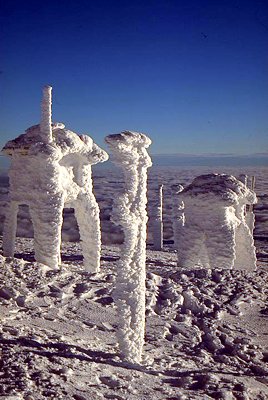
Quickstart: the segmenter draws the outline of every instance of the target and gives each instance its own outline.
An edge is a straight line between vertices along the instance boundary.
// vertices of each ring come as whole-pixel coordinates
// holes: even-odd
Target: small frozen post
[[[156,200],[157,202],[153,211],[153,220],[152,225],[153,229],[152,234],[153,232],[153,248],[156,250],[162,250],[163,248],[163,221],[162,217],[163,209],[163,185],[159,185],[159,186],[157,190],[157,198]]]
[[[238,177],[239,180],[246,186],[247,186],[248,178],[249,177],[245,174],[240,174]]]
[[[171,189],[172,191],[172,206],[173,218],[173,222],[172,224],[173,228],[174,246],[177,251],[179,246],[181,229],[184,224],[185,219],[184,212],[184,202],[180,199],[179,194],[183,191],[183,187],[180,183],[179,185],[172,185]]]
[[[113,219],[116,223],[120,224],[123,228],[125,238],[117,271],[117,279],[114,293],[119,317],[119,323],[117,333],[120,350],[124,359],[132,363],[139,363],[141,360],[144,341],[145,323],[145,286],[146,272],[145,268],[146,254],[146,232],[147,214],[146,210],[147,196],[147,168],[151,166],[151,160],[146,150],[147,147],[151,144],[151,140],[143,134],[129,131],[125,131],[119,134],[106,136],[106,140],[113,153],[113,161],[123,169],[125,185],[125,190],[121,197],[117,198],[114,206]]]
[[[237,179],[240,181],[247,187],[248,183],[248,176],[245,174],[240,174]],[[244,205],[243,210],[240,211],[244,213],[244,216],[246,216],[247,212],[247,207],[248,206]]]
[[[246,221],[252,235],[253,235],[253,233],[255,225],[255,217],[253,209],[253,204],[250,204],[248,210],[246,214]],[[255,187],[255,176],[252,176],[251,179],[251,190],[254,191]]]

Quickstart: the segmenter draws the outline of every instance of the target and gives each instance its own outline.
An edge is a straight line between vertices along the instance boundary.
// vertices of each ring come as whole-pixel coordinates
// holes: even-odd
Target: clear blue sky
[[[67,127],[79,133],[89,133],[100,146],[105,136],[126,129],[146,132],[153,140],[151,153],[231,153],[244,154],[268,151],[268,4],[266,0],[195,1],[165,0],[138,0],[134,1],[112,0],[43,1],[39,0],[1,0],[0,34],[1,38],[0,83],[1,99],[0,124],[1,144],[23,132],[26,128],[39,122],[41,89],[44,84],[51,84],[53,88],[53,120],[64,122]]]

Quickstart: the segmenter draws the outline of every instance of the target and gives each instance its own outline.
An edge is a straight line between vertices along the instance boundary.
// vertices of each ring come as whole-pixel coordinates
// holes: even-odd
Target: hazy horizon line
[[[180,157],[268,157],[268,152],[259,152],[257,153],[244,154],[230,153],[200,153],[202,154],[194,153],[150,153],[152,157],[153,156],[160,156],[169,157],[173,156]]]

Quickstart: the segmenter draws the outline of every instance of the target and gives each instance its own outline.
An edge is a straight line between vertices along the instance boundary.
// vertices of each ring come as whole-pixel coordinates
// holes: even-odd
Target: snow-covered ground
[[[268,270],[267,266],[268,244],[268,168],[209,168],[155,168],[149,172],[148,212],[153,205],[159,184],[164,184],[164,251],[152,251],[150,220],[148,231],[149,240],[146,260],[147,278],[146,332],[143,362],[140,366],[123,363],[118,350],[115,333],[118,323],[113,296],[113,290],[122,233],[109,219],[114,197],[120,193],[124,181],[117,170],[108,171],[104,168],[95,171],[94,190],[100,206],[104,244],[102,248],[101,272],[93,276],[83,271],[80,242],[73,241],[79,237],[71,210],[66,210],[63,234],[65,241],[62,246],[63,267],[59,271],[37,267],[34,261],[32,239],[17,237],[15,259],[1,258],[0,311],[2,317],[0,346],[2,352],[0,374],[0,398],[33,400],[46,399],[69,399],[82,400],[115,399],[132,400],[163,399],[167,400],[192,399],[256,399],[265,400],[268,396],[268,384],[267,295]],[[177,258],[172,246],[171,185],[175,183],[189,184],[194,177],[207,172],[231,173],[237,176],[241,173],[256,176],[256,190],[259,202],[254,208],[256,213],[255,243],[257,248],[258,268],[256,272],[234,271],[228,270],[178,269],[176,265]],[[30,237],[32,228],[25,208],[20,210],[18,233]],[[1,184],[1,219],[7,193],[7,185]]]

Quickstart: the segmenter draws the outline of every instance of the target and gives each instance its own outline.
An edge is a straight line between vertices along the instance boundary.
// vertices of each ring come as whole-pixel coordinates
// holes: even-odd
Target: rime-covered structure
[[[157,195],[155,204],[153,205],[152,216],[152,228],[153,244],[153,248],[156,250],[162,250],[163,248],[163,185],[159,185],[157,191]]]
[[[184,204],[182,200],[180,199],[179,194],[183,190],[183,186],[179,184],[177,185],[172,185],[171,189],[172,191],[172,212],[173,216],[172,225],[173,229],[174,245],[175,249],[177,249],[179,245],[178,241],[180,236],[181,228],[184,224],[185,220],[184,211]]]
[[[65,128],[63,123],[51,123],[51,86],[46,86],[43,90],[43,98],[41,108],[41,123],[31,127],[23,134],[7,143],[2,150],[6,155],[11,156],[11,166],[9,172],[10,187],[9,192],[9,204],[4,225],[3,240],[4,255],[13,257],[16,232],[18,205],[23,204],[28,205],[33,224],[35,253],[36,261],[54,268],[58,267],[60,260],[61,230],[63,219],[62,215],[64,206],[74,208],[79,228],[83,251],[85,270],[96,273],[99,269],[101,242],[99,208],[92,191],[91,165],[108,159],[107,153],[96,145],[88,135],[79,135]]]
[[[182,267],[189,268],[200,266],[207,268],[225,268],[246,269],[251,270],[256,268],[256,258],[253,237],[246,221],[244,209],[246,204],[253,204],[257,202],[256,196],[254,192],[246,187],[243,183],[232,176],[223,174],[209,174],[197,177],[189,186],[185,187],[182,191],[177,193],[179,199],[184,205],[183,223],[177,226],[176,239],[178,255],[178,265]]]
[[[113,153],[113,161],[123,169],[125,185],[125,190],[121,197],[117,198],[113,210],[113,221],[122,226],[124,233],[124,242],[118,267],[116,286],[114,293],[119,316],[118,337],[119,345],[122,355],[127,361],[134,362],[140,362],[144,340],[145,320],[145,278],[146,242],[146,232],[147,214],[146,209],[147,197],[146,193],[147,187],[147,168],[151,166],[151,160],[146,150],[147,147],[151,144],[151,140],[143,134],[129,131],[125,131],[119,134],[107,136],[105,139]]]

